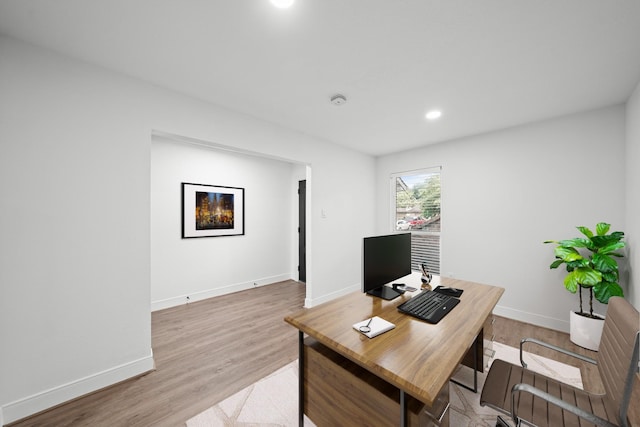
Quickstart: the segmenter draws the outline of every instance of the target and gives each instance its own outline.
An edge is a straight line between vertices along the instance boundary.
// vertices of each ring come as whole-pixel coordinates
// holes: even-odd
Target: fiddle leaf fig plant
[[[564,286],[571,293],[579,292],[580,310],[579,314],[589,317],[598,317],[593,315],[593,296],[603,304],[607,304],[611,296],[625,296],[619,282],[619,274],[617,258],[623,257],[623,254],[617,251],[625,247],[624,233],[620,231],[609,233],[610,224],[601,222],[596,225],[595,233],[588,228],[583,226],[575,227],[585,236],[560,241],[548,240],[543,243],[553,243],[557,245],[554,250],[556,260],[549,266],[552,270],[564,264],[568,273],[564,280]],[[582,291],[585,287],[589,292],[589,313],[583,312]]]

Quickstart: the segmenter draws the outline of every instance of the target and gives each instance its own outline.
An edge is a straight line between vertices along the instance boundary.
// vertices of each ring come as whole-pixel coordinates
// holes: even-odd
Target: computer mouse
[[[456,296],[461,294],[463,292],[460,289],[451,287],[444,287],[441,286],[437,289],[444,294],[452,296]]]

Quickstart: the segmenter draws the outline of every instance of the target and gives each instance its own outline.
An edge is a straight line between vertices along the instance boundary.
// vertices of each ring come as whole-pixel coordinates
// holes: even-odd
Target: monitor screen
[[[384,285],[394,280],[411,274],[411,233],[404,233],[369,237],[363,238],[363,267],[362,282],[363,292],[387,299],[392,299],[402,294]]]

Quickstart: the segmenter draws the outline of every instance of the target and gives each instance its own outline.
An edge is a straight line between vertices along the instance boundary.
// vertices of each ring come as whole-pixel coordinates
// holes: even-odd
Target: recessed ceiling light
[[[437,110],[433,110],[428,112],[427,112],[425,117],[429,120],[435,120],[441,117],[442,113],[441,111]]]
[[[284,9],[288,8],[292,6],[295,0],[271,0],[271,3],[275,6],[279,8]]]

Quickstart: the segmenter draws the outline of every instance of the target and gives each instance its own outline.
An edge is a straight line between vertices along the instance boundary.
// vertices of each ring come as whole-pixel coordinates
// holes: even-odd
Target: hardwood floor
[[[297,330],[282,321],[284,317],[302,307],[306,293],[304,284],[292,281],[280,283],[201,301],[152,313],[152,341],[156,370],[144,376],[121,383],[15,423],[10,427],[61,426],[183,426],[185,421],[297,358]],[[494,327],[495,340],[517,348],[521,337],[534,337],[592,357],[594,353],[573,345],[566,334],[496,316]],[[569,360],[545,349],[530,347],[528,351],[580,367],[585,388],[596,391],[602,387],[592,366]]]
[[[293,281],[279,283],[176,307],[152,313],[152,341],[156,370],[144,376],[124,382],[12,424],[11,427],[60,426],[145,426],[182,426],[190,418],[297,358],[298,332],[283,321],[285,316],[303,307],[306,289],[304,285]]]

